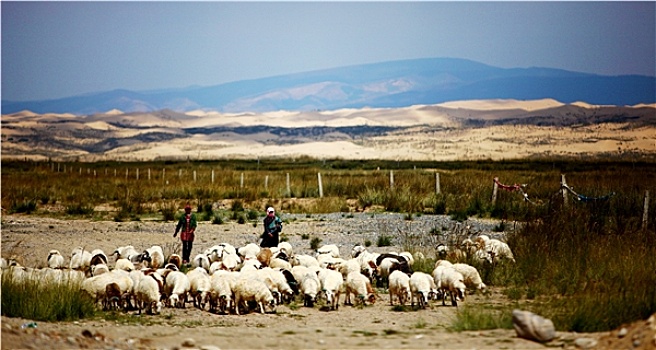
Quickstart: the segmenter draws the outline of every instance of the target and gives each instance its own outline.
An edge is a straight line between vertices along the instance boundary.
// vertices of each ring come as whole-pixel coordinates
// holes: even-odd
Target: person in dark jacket
[[[267,215],[264,219],[264,232],[261,236],[262,239],[260,245],[262,247],[277,247],[279,243],[279,235],[282,229],[282,222],[279,217],[275,216],[275,211],[273,207],[269,207],[267,210]]]
[[[173,236],[174,238],[181,230],[182,252],[182,256],[183,264],[188,264],[190,260],[190,257],[194,239],[195,237],[195,230],[197,227],[197,220],[195,215],[191,211],[191,206],[188,204],[184,207],[185,213],[179,220],[176,226],[175,232]]]

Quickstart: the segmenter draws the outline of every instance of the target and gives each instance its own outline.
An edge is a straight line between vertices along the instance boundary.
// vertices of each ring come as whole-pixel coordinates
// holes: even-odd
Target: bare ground
[[[134,312],[121,313],[119,317],[101,316],[95,319],[75,322],[37,322],[37,328],[21,328],[28,320],[1,316],[1,349],[174,349],[178,348],[265,349],[424,349],[429,348],[452,349],[535,349],[549,347],[575,348],[575,341],[580,338],[589,338],[598,342],[595,348],[614,349],[621,346],[613,332],[586,334],[559,332],[555,340],[546,345],[518,338],[513,330],[492,330],[469,332],[453,332],[449,328],[458,308],[434,302],[425,310],[398,312],[389,307],[389,294],[382,292],[376,304],[363,307],[343,306],[343,295],[338,310],[327,312],[314,308],[279,306],[274,314],[220,315],[197,309],[190,304],[184,309],[165,308],[160,315],[138,315]],[[74,246],[83,246],[88,250],[99,248],[111,253],[116,247],[129,244],[142,249],[154,244],[163,245],[166,254],[179,249],[179,242],[172,237],[173,223],[151,222],[120,223],[107,221],[65,220],[17,215],[3,215],[2,220],[2,257],[16,255],[22,257],[24,266],[43,267],[49,249],[58,249],[67,257]],[[301,238],[302,232],[321,236],[324,243],[342,242],[341,253],[347,257],[354,242],[360,242],[363,238],[349,231],[339,231],[325,221],[308,219],[289,222],[284,230],[292,244],[302,252],[309,252],[309,242]],[[221,241],[239,245],[256,240],[259,228],[231,223],[216,226],[201,222],[193,254]],[[483,303],[510,303],[498,290],[494,289],[488,295],[472,294],[460,305]],[[649,346],[652,341],[646,337],[643,346]],[[398,250],[398,247],[384,247],[385,251]],[[383,251],[383,248],[371,247],[372,251]]]

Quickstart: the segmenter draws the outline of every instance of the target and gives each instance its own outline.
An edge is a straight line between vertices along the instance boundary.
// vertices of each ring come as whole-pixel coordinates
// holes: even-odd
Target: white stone
[[[578,348],[584,349],[588,349],[593,347],[597,345],[597,341],[595,339],[589,338],[579,338],[574,341],[575,346]]]
[[[515,309],[512,314],[513,326],[517,333],[518,337],[539,342],[548,342],[554,339],[556,335],[554,326],[552,321],[530,312]]]

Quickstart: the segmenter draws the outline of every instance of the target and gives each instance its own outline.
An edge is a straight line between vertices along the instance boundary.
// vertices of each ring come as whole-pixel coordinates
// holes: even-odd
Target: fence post
[[[213,185],[214,181],[214,175],[215,177],[214,169],[212,169],[211,172],[211,182]]]
[[[117,169],[114,169],[114,177],[117,177]]]
[[[321,175],[322,174],[318,173],[318,178],[319,196],[321,198],[323,198],[323,194],[322,181]]]
[[[151,170],[152,169],[148,168],[148,179],[150,182],[151,178]]]
[[[126,168],[126,172],[125,179],[128,180],[129,169]]]
[[[290,177],[289,173],[286,173],[286,178],[287,192],[287,196],[290,197],[291,197],[290,179]]]
[[[59,174],[60,170],[60,163],[57,163],[57,171]]]
[[[566,178],[564,174],[561,174],[561,187],[563,199],[563,206],[566,207],[568,206],[568,198],[566,186],[567,186],[566,182]]]
[[[193,173],[193,181],[196,182],[197,176],[196,170],[194,170]]]
[[[162,178],[161,178],[164,182],[165,178],[165,170],[167,169],[163,168],[162,173]]]
[[[94,170],[93,174],[94,172],[94,178],[98,177],[97,176],[96,170]]]
[[[79,171],[80,176],[82,173],[82,169],[80,166]]]
[[[642,229],[646,231],[647,229],[648,220],[649,200],[649,191],[647,190],[646,189],[645,193],[643,209],[642,225]]]
[[[182,177],[182,169],[179,169],[179,179],[183,178]]]
[[[139,170],[137,167],[136,172],[136,180],[139,180]]]
[[[268,185],[269,175],[266,175],[265,178],[265,191],[268,191]]]
[[[389,178],[390,184],[390,189],[394,190],[394,177],[393,172],[394,171],[390,170],[390,180]]]
[[[436,172],[435,175],[435,188],[436,194],[440,194],[441,192],[440,181],[440,177],[439,173]]]
[[[495,177],[493,183],[493,188],[492,199],[491,199],[493,207],[495,205],[496,205],[498,190],[498,185],[497,180],[498,182],[498,177]]]
[[[243,189],[244,185],[244,175],[243,171],[240,175],[240,188]]]

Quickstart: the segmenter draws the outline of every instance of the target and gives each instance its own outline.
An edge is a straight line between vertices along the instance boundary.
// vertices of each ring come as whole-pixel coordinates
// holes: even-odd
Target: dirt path
[[[184,309],[165,308],[161,315],[152,316],[121,313],[115,320],[108,317],[76,322],[49,323],[37,321],[37,328],[21,328],[28,320],[2,317],[2,349],[171,349],[185,347],[211,349],[401,349],[426,349],[430,348],[453,349],[543,349],[545,345],[517,338],[514,330],[496,330],[458,333],[448,330],[458,308],[434,303],[426,310],[398,312],[389,307],[389,295],[383,293],[377,304],[362,308],[341,305],[338,311],[327,312],[314,308],[279,306],[275,314],[219,315],[189,305]],[[173,224],[156,222],[97,222],[81,220],[69,221],[29,216],[5,215],[2,219],[2,256],[7,257],[12,254],[22,256],[24,266],[43,267],[49,249],[58,249],[68,258],[73,247],[84,246],[89,250],[99,248],[111,253],[118,246],[130,244],[142,249],[157,243],[170,251],[176,249],[178,242],[172,238]],[[360,242],[369,232],[354,232],[336,229],[325,221],[309,219],[289,222],[284,229],[296,249],[309,252],[308,241],[300,237],[304,233],[311,232],[322,237],[325,243],[343,242],[342,252],[346,257],[354,242]],[[201,223],[194,253],[221,241],[239,245],[256,240],[260,228],[232,223],[217,225]],[[494,290],[490,295],[470,295],[463,304],[488,303],[507,303],[506,297]],[[574,349],[574,340],[585,336],[572,333],[558,333],[558,338],[547,345]],[[598,339],[607,334],[595,333],[584,337]],[[371,248],[371,250],[394,250],[400,247]]]

